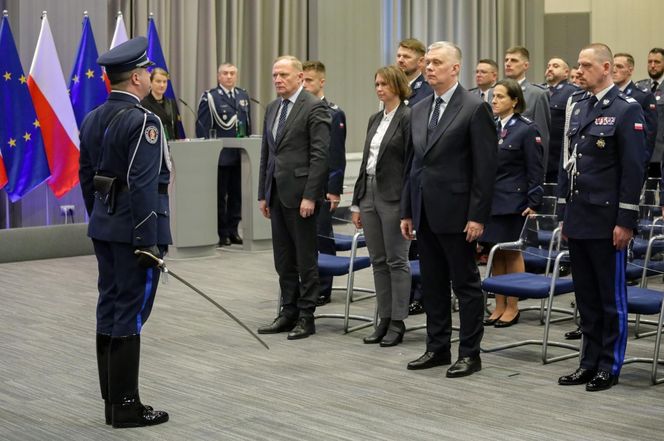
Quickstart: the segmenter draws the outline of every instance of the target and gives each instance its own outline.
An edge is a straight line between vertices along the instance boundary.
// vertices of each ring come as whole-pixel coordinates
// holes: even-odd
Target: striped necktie
[[[280,138],[284,128],[287,116],[288,105],[290,104],[290,100],[282,100],[282,101],[277,128],[275,140]]]

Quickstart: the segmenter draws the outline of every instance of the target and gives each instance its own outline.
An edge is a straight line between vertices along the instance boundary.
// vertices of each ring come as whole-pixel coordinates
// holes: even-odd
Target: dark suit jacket
[[[488,104],[458,85],[431,137],[427,137],[427,126],[433,102],[433,94],[412,108],[411,117],[412,149],[405,177],[402,198],[402,218],[412,218],[416,229],[420,226],[422,207],[426,210],[428,224],[435,234],[461,233],[469,220],[485,224],[489,217],[496,171],[496,159],[497,143],[496,128]]]
[[[267,107],[264,123],[259,176],[258,200],[266,200],[269,206],[271,201],[272,183],[276,181],[280,201],[286,208],[299,208],[302,199],[321,200],[324,196],[324,188],[328,178],[328,148],[330,140],[330,116],[326,103],[302,89],[288,116],[282,133],[276,141],[272,134],[272,129],[280,107],[281,99],[274,100]]]
[[[327,104],[331,117],[330,139],[328,165],[329,171],[326,192],[335,195],[341,195],[343,192],[343,186],[346,164],[346,151],[345,147],[346,135],[346,116],[343,110],[335,104],[330,102],[323,98],[323,101]]]
[[[403,183],[403,177],[410,147],[410,108],[404,103],[400,103],[381,143],[378,154],[376,168],[377,187],[381,197],[387,201],[396,201],[400,200]],[[355,184],[352,203],[357,206],[366,192],[366,168],[370,150],[370,144],[385,113],[381,111],[370,117],[365,142],[363,156],[358,178]]]

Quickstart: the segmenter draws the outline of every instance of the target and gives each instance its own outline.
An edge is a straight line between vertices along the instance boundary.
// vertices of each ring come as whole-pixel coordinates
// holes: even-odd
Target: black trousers
[[[432,231],[423,208],[421,223],[417,232],[423,293],[422,301],[427,317],[427,351],[449,353],[452,326],[451,313],[451,299],[450,280],[459,302],[460,326],[460,334],[459,357],[478,356],[480,351],[480,344],[483,334],[483,314],[484,302],[479,272],[475,260],[475,243],[466,242],[465,233],[437,234]]]
[[[612,239],[576,239],[568,239],[576,299],[581,320],[581,329],[583,333],[583,353],[580,366],[587,369],[603,369],[615,375],[619,375],[624,358],[627,338],[627,301],[625,272],[626,262],[626,250],[617,251],[612,243]]]
[[[238,225],[241,219],[241,164],[229,166],[219,166],[218,169],[217,189],[218,193],[217,207],[218,211],[218,234],[220,239],[237,234]]]
[[[319,292],[317,230],[316,224],[317,210],[308,218],[300,217],[299,208],[288,208],[282,205],[279,199],[277,185],[273,182],[270,206],[273,249],[275,268],[279,276],[279,281],[281,292],[282,310],[281,314],[292,320],[302,317],[313,317]]]

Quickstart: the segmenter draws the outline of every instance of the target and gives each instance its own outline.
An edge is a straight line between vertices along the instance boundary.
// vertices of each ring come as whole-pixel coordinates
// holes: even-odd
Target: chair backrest
[[[542,188],[543,186],[543,192],[544,196],[550,196],[557,197],[557,183],[553,182],[549,183],[543,183]]]

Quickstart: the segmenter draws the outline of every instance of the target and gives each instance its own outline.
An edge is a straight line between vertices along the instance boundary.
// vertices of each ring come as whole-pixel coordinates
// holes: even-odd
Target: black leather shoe
[[[321,295],[317,298],[316,302],[316,306],[323,306],[331,302],[331,296]]]
[[[451,364],[451,357],[450,353],[439,353],[427,351],[421,356],[417,359],[408,363],[407,368],[409,370],[417,370],[426,369],[438,366],[447,365]]]
[[[228,237],[222,237],[219,242],[219,246],[230,246],[231,244],[231,239]]]
[[[311,335],[315,334],[315,326],[313,317],[300,317],[292,331],[288,333],[287,339],[292,340],[306,338]]]
[[[567,332],[564,334],[564,338],[568,340],[576,340],[581,339],[582,335],[582,332],[580,328],[578,328],[575,330]]]
[[[243,240],[242,239],[237,233],[234,233],[230,235],[229,240],[231,242],[229,243],[242,245],[243,244]]]
[[[384,338],[380,342],[380,347],[390,347],[395,346],[402,342],[405,331],[405,323],[401,320],[391,320],[388,331]]]
[[[469,357],[461,357],[448,369],[446,373],[446,377],[451,378],[455,378],[467,376],[472,374],[481,370],[481,360],[479,355]]]
[[[607,371],[603,370],[599,370],[596,374],[586,385],[586,391],[600,391],[610,389],[614,385],[618,384],[619,377],[617,375],[613,375]]]
[[[409,315],[416,315],[424,313],[424,308],[421,302],[417,300],[414,300],[409,306]]]
[[[499,328],[505,328],[517,324],[520,317],[520,312],[517,312],[517,314],[512,320],[508,321],[498,320],[494,323],[494,327]]]
[[[579,385],[587,383],[595,376],[596,372],[595,370],[587,369],[579,367],[576,371],[571,374],[559,377],[558,382],[559,385]]]
[[[115,428],[124,428],[150,426],[164,423],[169,420],[169,416],[167,412],[163,411],[155,411],[152,407],[143,405],[137,398],[126,398],[121,404],[112,404],[112,426]]]
[[[274,320],[272,324],[264,326],[258,328],[258,334],[272,334],[291,331],[295,326],[295,321],[289,319],[281,315]]]
[[[492,326],[501,318],[499,317],[492,319],[490,318],[484,319],[483,324],[485,326]]]
[[[366,344],[376,344],[380,343],[383,338],[387,334],[390,322],[390,318],[381,318],[378,325],[374,331],[370,336],[364,338],[363,341]]]

